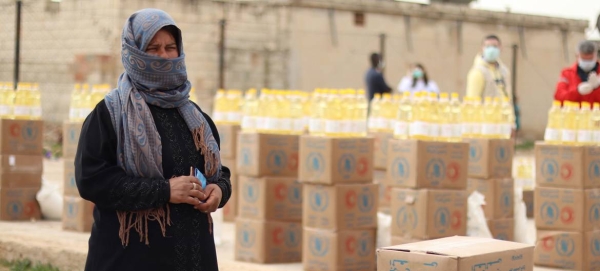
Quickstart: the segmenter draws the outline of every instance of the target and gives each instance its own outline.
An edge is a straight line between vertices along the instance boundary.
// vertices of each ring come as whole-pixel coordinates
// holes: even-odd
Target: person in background
[[[512,95],[510,75],[509,69],[500,61],[501,47],[501,41],[496,35],[488,35],[483,42],[482,50],[475,58],[474,63],[468,74],[467,83],[466,96],[477,97],[483,98],[487,96],[494,97],[508,97],[512,99]]]
[[[436,83],[432,80],[430,80],[424,67],[421,64],[417,63],[411,66],[410,74],[404,77],[399,84],[398,91],[403,92],[409,91],[411,94],[418,91],[424,91],[436,93],[440,92],[438,87]]]
[[[600,64],[598,61],[598,45],[592,41],[583,41],[578,44],[577,61],[573,65],[562,70],[560,79],[557,84],[554,99],[562,102],[567,101],[581,102],[586,101],[591,103],[600,102],[600,80],[597,75],[600,71]]]
[[[365,77],[368,94],[368,100],[371,101],[376,93],[382,94],[385,93],[390,93],[392,89],[388,85],[385,80],[381,71],[384,66],[383,62],[380,55],[376,53],[370,55],[371,67],[367,72]]]

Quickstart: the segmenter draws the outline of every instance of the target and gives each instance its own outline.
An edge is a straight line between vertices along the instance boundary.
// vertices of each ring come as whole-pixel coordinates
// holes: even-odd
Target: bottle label
[[[10,107],[6,105],[0,105],[0,116],[6,116],[10,115]]]
[[[482,127],[481,123],[471,123],[471,133],[475,135],[480,135],[482,131]]]
[[[328,133],[340,133],[341,131],[341,126],[340,121],[334,120],[326,120],[325,123],[325,132]]]
[[[255,117],[245,115],[242,119],[241,126],[242,130],[255,130],[256,128],[256,124]]]
[[[462,133],[463,125],[461,124],[452,124],[453,130],[453,138],[462,138]]]
[[[468,135],[472,134],[472,128],[471,123],[468,123],[466,122],[461,124],[461,134]]]
[[[238,123],[240,123],[242,118],[242,114],[239,112],[230,112],[229,115],[229,119],[227,119],[231,122]]]
[[[304,123],[304,119],[302,118],[295,118],[297,119],[293,119],[293,125],[292,130],[297,133],[303,132],[305,127]]]
[[[254,121],[255,129],[259,130],[263,130],[266,129],[266,119],[263,117],[254,117]]]
[[[440,127],[440,136],[443,138],[454,138],[455,136],[455,125],[451,124],[441,124]]]
[[[490,123],[483,123],[481,126],[481,134],[484,135],[497,135],[499,132],[497,128],[498,127],[496,124]]]
[[[386,118],[380,118],[379,123],[379,127],[377,127],[381,130],[385,130],[389,129],[390,125],[390,120]]]
[[[38,106],[31,108],[31,115],[34,117],[41,117],[42,115],[42,108]]]
[[[501,125],[502,129],[502,135],[506,137],[506,138],[510,138],[512,134],[512,127],[511,123],[505,123]]]
[[[341,121],[340,122],[340,132],[344,133],[345,134],[349,134],[353,133],[353,121],[351,120],[343,120]]]
[[[322,120],[317,118],[311,118],[309,124],[309,131],[312,133],[319,133],[323,132]]]
[[[592,131],[588,130],[579,130],[577,134],[577,140],[578,142],[587,143],[592,142],[592,135],[593,135]]]
[[[600,131],[594,131],[593,134],[593,141],[597,143],[600,143]]]
[[[544,136],[544,140],[547,141],[559,141],[560,139],[560,131],[557,129],[550,128],[546,128]]]
[[[429,136],[433,138],[438,138],[440,134],[440,125],[436,123],[432,123],[434,124],[430,124],[429,131]]]
[[[78,111],[79,113],[79,109],[77,108],[70,108],[69,115],[69,119],[72,120],[76,120],[79,116]]]
[[[423,136],[429,136],[430,134],[430,127],[429,123],[422,121],[415,121],[410,124],[409,133],[410,131],[410,136],[418,136],[416,135]]]
[[[294,125],[294,120],[290,118],[278,118],[278,124],[277,130],[282,131],[292,131],[292,129]]]
[[[30,107],[26,106],[14,106],[13,113],[16,116],[26,116],[30,115],[31,112]]]
[[[409,126],[407,122],[403,121],[395,121],[394,131],[394,135],[397,137],[406,138],[408,135]]]
[[[214,112],[213,117],[215,122],[216,121],[220,122],[222,121],[226,121],[225,116],[226,115],[222,112]],[[82,108],[82,109],[79,110],[86,110]],[[85,116],[87,117],[87,113]],[[81,113],[80,116],[81,118]]]
[[[562,132],[562,141],[565,142],[576,142],[577,140],[577,134],[576,130],[571,130],[563,129]]]
[[[271,117],[266,117],[265,120],[265,130],[272,131],[277,130],[279,127],[279,121],[277,118]]]

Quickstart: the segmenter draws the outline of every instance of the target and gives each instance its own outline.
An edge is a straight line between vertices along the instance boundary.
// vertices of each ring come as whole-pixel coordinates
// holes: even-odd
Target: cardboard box
[[[523,193],[522,198],[523,196],[523,201],[525,204],[526,208],[526,212],[527,218],[533,218],[534,216],[534,207],[535,209],[534,202],[534,191],[530,190],[524,190]]]
[[[302,220],[302,185],[294,178],[275,178],[267,177],[259,178],[240,176],[238,186],[240,190],[238,194],[238,217],[253,219],[298,222]]]
[[[533,251],[534,247],[530,245],[485,238],[456,236],[377,249],[377,270],[382,271],[396,270],[443,271],[482,271],[503,270],[533,271]]]
[[[77,186],[75,176],[75,171],[74,160],[72,159],[64,159],[64,167],[63,194],[66,196],[70,196],[79,197],[80,195]]]
[[[391,245],[393,246],[411,243],[420,242],[425,240],[414,238],[407,238],[399,236],[392,236],[391,239]]]
[[[538,141],[535,146],[535,177],[537,186],[544,187],[571,188],[593,188],[600,187],[600,147],[596,146],[578,146],[552,145]]]
[[[232,191],[231,195],[227,203],[223,208],[223,221],[228,222],[235,222],[235,218],[237,217],[238,203],[237,204],[238,190],[239,189],[238,182],[239,177],[237,174],[235,159],[222,158],[221,161],[222,165],[226,167],[230,170],[231,175],[230,179],[231,183]]]
[[[467,184],[468,144],[460,142],[435,142],[415,140],[390,140],[389,147],[387,169],[387,177],[389,184],[396,187],[413,188],[458,189],[465,189]]]
[[[34,173],[43,174],[43,155],[14,155],[11,154],[7,155],[0,155],[0,173]]]
[[[425,189],[419,190],[395,188],[392,190],[391,209],[392,222],[391,229],[392,236],[400,236],[406,238],[429,239],[438,238],[456,235],[466,235],[467,213],[467,192],[456,190],[431,190]]]
[[[374,270],[376,265],[375,250],[376,252],[376,230],[372,229],[368,230],[340,231],[336,232],[305,227],[303,235],[303,264],[304,270],[311,271],[316,271],[327,270],[334,271],[357,270]]]
[[[43,121],[35,120],[23,120],[1,119],[0,122],[1,131],[0,138],[0,150],[2,154],[37,155],[43,155]]]
[[[469,160],[468,173],[469,177],[485,179],[496,178],[512,178],[512,171],[514,151],[514,141],[510,139],[482,139],[464,139],[465,142],[469,143]]]
[[[69,159],[74,158],[76,154],[83,122],[79,122],[65,121],[63,124],[63,157]]]
[[[79,197],[65,196],[64,199],[63,209],[62,226],[63,230],[70,230],[82,232],[90,232],[94,222],[93,213],[95,204]]]
[[[512,218],[514,215],[514,183],[513,179],[491,179],[487,180],[475,179],[468,179],[468,191],[470,195],[473,191],[477,191],[484,195],[485,199],[485,204],[483,208],[486,219],[493,219]]]
[[[41,185],[42,173],[29,173],[19,172],[17,173],[4,173],[0,174],[0,188],[29,188],[40,189]]]
[[[500,240],[509,241],[514,241],[514,227],[515,221],[511,218],[509,219],[502,219],[488,220],[487,222],[488,226],[493,238]]]
[[[299,181],[308,183],[332,185],[334,184],[353,183],[373,183],[373,158],[374,138],[339,138],[312,136],[306,135],[301,137],[300,142],[300,166]]]
[[[241,261],[259,263],[289,263],[302,261],[302,229],[300,223],[252,220],[237,218],[236,225],[235,259]]]
[[[391,193],[392,186],[389,185],[386,179],[386,171],[376,170],[374,172],[374,183],[379,185],[379,208],[380,210],[384,210],[389,209],[390,205]]]
[[[387,166],[387,158],[388,146],[389,140],[394,138],[393,133],[383,132],[372,132],[368,134],[374,138],[374,158],[373,163],[374,169],[379,170],[386,170]]]
[[[0,188],[0,220],[9,220],[14,221],[18,220],[41,219],[41,214],[39,205],[36,199],[36,195],[40,188]]]
[[[304,227],[317,228],[331,230],[344,230],[371,229],[377,227],[377,214],[379,187],[375,184],[350,184],[330,186],[316,185],[305,184],[303,188],[303,195],[304,199],[303,208],[303,223]]]
[[[236,124],[215,124],[218,131],[220,140],[220,152],[221,158],[230,159],[236,159],[237,149],[237,137],[241,130],[241,126]]]
[[[261,134],[262,133],[238,133],[237,158],[237,168],[238,174],[246,176],[257,177],[267,176],[274,177],[292,177],[296,178],[298,175],[298,164],[299,136],[295,135]]]
[[[600,270],[600,231],[583,232],[538,231],[537,236],[536,246],[534,254],[534,263],[539,266],[543,266],[557,268],[561,268],[573,270],[592,271],[596,271]]]
[[[536,209],[535,222],[536,228],[546,230],[573,231],[590,231],[594,229],[600,228],[600,189],[588,189],[584,190],[537,187],[535,191],[534,202]]]

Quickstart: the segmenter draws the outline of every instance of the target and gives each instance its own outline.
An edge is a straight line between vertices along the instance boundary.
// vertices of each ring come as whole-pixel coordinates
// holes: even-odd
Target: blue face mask
[[[422,70],[417,68],[418,69],[414,69],[412,75],[413,73],[413,77],[419,79],[423,77],[424,75],[423,71]]]
[[[491,63],[496,62],[498,59],[500,55],[500,50],[498,47],[492,46],[488,46],[484,49],[483,54],[483,59],[488,62]]]

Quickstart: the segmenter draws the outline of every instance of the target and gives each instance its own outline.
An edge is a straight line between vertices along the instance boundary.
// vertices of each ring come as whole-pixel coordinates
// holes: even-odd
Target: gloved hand
[[[591,93],[594,89],[594,87],[588,82],[583,82],[578,85],[578,92],[582,95],[586,95]]]
[[[587,81],[592,87],[594,89],[598,88],[600,85],[600,78],[598,78],[598,76],[595,72],[591,72],[588,77],[588,81]]]

